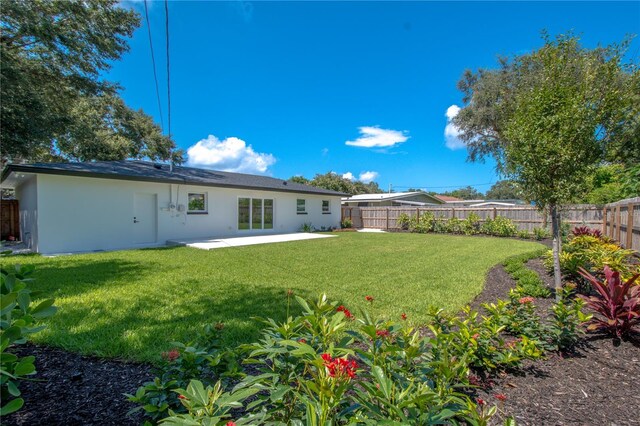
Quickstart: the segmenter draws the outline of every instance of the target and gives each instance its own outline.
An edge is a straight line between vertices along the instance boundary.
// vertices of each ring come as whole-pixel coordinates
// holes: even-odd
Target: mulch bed
[[[501,393],[508,399],[500,404],[500,412],[515,416],[518,425],[640,425],[638,410],[640,403],[640,335],[635,335],[630,341],[616,342],[608,336],[590,335],[570,354],[551,354],[544,360],[526,363],[519,371],[503,373],[484,381],[484,388],[478,390],[478,396],[491,404],[500,402],[494,396]],[[153,378],[150,365],[120,362],[78,355],[47,347],[28,345],[21,349],[22,353],[35,355],[39,381],[21,383],[25,404],[22,410],[3,419],[3,425],[138,425],[142,419],[138,414],[128,418],[127,412],[136,406],[126,401],[123,393],[133,393],[143,383]],[[489,272],[484,290],[471,304],[473,309],[480,309],[481,304],[508,297],[509,290],[516,284],[500,265]],[[535,258],[526,265],[538,272],[547,285],[553,285],[540,260]],[[537,299],[535,304],[545,310],[553,301],[549,299]],[[499,425],[500,415],[493,419]]]

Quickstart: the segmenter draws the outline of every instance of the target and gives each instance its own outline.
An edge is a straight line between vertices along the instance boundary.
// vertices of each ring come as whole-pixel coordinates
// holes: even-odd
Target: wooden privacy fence
[[[602,221],[601,226],[604,234],[618,241],[625,247],[640,251],[640,197],[636,197],[605,205],[602,210]]]
[[[412,216],[419,216],[427,212],[432,212],[436,219],[444,220],[452,218],[465,219],[472,213],[478,215],[482,221],[499,216],[512,220],[519,230],[526,230],[531,231],[535,228],[549,228],[551,222],[549,217],[544,215],[533,206],[495,207],[395,207],[356,207],[342,206],[342,219],[350,218],[355,228],[372,228],[392,230],[399,229],[397,219],[403,213]],[[604,210],[599,206],[587,204],[588,205],[567,205],[562,208],[562,220],[574,226],[585,226],[599,230],[602,226]]]

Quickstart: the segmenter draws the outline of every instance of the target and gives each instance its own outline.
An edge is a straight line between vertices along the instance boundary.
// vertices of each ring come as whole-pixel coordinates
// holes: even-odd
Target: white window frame
[[[206,192],[189,192],[187,195],[187,214],[208,214],[208,193]],[[204,209],[202,210],[191,210],[190,207],[190,199],[191,195],[202,195],[204,198]]]
[[[238,196],[236,203],[236,229],[241,232],[250,231],[265,231],[267,232],[275,230],[275,211],[276,207],[275,198],[268,198],[244,196]],[[239,199],[249,199],[249,227],[246,229],[241,229],[239,226]],[[261,212],[262,216],[261,224],[261,228],[253,228],[253,199],[258,199],[262,200]],[[265,200],[272,200],[271,210],[272,208],[272,213],[271,220],[272,218],[271,228],[265,228]]]
[[[322,200],[322,214],[331,214],[331,200]],[[325,201],[326,203],[326,211],[325,208]]]
[[[306,199],[297,199],[296,202],[296,213],[300,215],[305,215],[307,214],[306,203]],[[300,208],[300,201],[302,201],[302,211]]]

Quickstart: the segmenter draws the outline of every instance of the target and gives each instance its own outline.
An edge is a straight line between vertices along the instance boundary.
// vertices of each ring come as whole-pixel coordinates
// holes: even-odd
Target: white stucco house
[[[339,227],[341,217],[341,199],[345,194],[264,176],[215,171],[140,161],[104,161],[105,162],[69,163],[10,164],[6,167],[1,176],[2,188],[13,188],[19,203],[21,239],[34,251],[45,254],[112,250],[166,245],[167,240],[179,239],[279,234],[297,232],[304,223],[310,223],[316,228]]]

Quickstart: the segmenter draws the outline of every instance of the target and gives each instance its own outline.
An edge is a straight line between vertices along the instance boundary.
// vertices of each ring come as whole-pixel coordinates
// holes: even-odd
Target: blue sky
[[[307,177],[331,171],[353,178],[374,179],[385,189],[391,184],[399,192],[411,186],[442,191],[469,184],[484,192],[498,179],[491,164],[466,163],[466,150],[455,139],[455,130],[450,127],[446,138],[447,112],[453,115],[462,98],[455,85],[466,68],[495,67],[497,55],[522,54],[542,45],[540,33],[545,28],[553,35],[573,30],[587,47],[621,41],[628,34],[640,34],[640,2],[517,2],[246,2],[170,1],[171,131],[178,145],[189,152],[189,165],[214,169],[266,174],[284,179],[299,174]],[[123,85],[122,96],[131,107],[143,109],[160,121],[145,19],[130,41],[131,50],[105,76]],[[167,121],[164,2],[148,2],[165,125]],[[144,13],[143,1],[124,1],[123,5]],[[634,39],[628,55],[637,59],[640,40]]]

